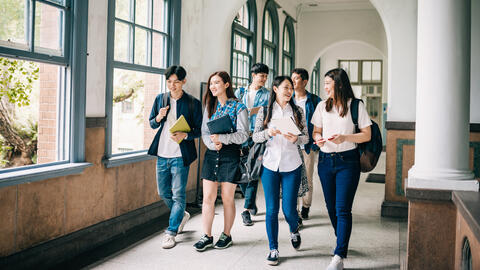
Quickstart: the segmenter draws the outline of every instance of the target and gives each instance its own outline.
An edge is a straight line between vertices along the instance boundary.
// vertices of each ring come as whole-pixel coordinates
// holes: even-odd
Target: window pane
[[[357,83],[358,81],[358,76],[359,78],[358,71],[358,62],[356,61],[351,61],[349,64],[349,73],[348,73],[350,81],[354,83]]]
[[[56,8],[52,6],[36,2],[35,19],[35,51],[38,52],[48,53],[56,55],[62,55],[61,43],[63,39],[61,30],[63,25],[63,10]]]
[[[285,56],[284,59],[284,75],[289,76],[291,71],[291,60],[290,58]]]
[[[149,116],[155,98],[164,88],[164,79],[163,75],[138,72],[118,69],[114,69],[114,76],[113,110],[112,121],[112,153],[114,154],[131,151],[142,150],[148,148],[155,134],[156,130],[151,129],[149,123]],[[130,102],[132,111],[122,112],[122,108],[129,109],[124,107],[123,102]]]
[[[0,14],[3,14],[0,17],[0,46],[15,47],[21,49],[28,49],[27,38],[26,24],[25,15],[25,1],[11,0],[2,0],[0,6]]]
[[[287,27],[285,32],[284,34],[284,38],[283,45],[284,51],[289,52],[290,52],[290,33],[288,29],[288,27]]]
[[[152,66],[160,68],[165,68],[166,66],[167,54],[166,39],[167,38],[162,35],[157,33],[153,33],[152,54]]]
[[[68,149],[63,142],[67,141],[67,131],[64,127],[62,112],[66,111],[67,104],[59,105],[59,100],[63,100],[64,87],[64,80],[65,68],[60,66],[18,60],[0,57],[0,77],[11,77],[10,81],[0,81],[0,126],[9,127],[0,131],[0,169],[65,160],[68,155]],[[7,97],[6,93],[10,93]]]
[[[248,29],[249,29],[249,21],[248,8],[246,3],[239,11],[234,19],[234,22]]]
[[[376,61],[372,62],[372,81],[381,81],[381,62],[379,61]]]
[[[371,81],[372,79],[372,62],[370,61],[363,61],[362,68],[362,81]]]
[[[273,25],[269,10],[265,13],[265,17],[264,34],[264,39],[268,40],[271,42],[273,42]]]
[[[131,31],[131,27],[127,24],[119,22],[115,22],[115,34],[114,55],[114,59],[117,61],[127,62],[131,62],[130,57],[129,58],[131,47],[130,49]]]
[[[166,20],[165,12],[166,2],[163,0],[154,0],[153,3],[154,7],[153,14],[153,28],[160,31],[166,32],[165,25],[165,18]]]
[[[137,64],[148,65],[147,60],[147,48],[148,44],[147,37],[147,31],[144,30],[140,28],[136,27],[135,30],[135,64]]]
[[[115,9],[116,17],[119,18],[129,21],[132,21],[130,17],[130,8],[131,10],[130,3],[132,1],[128,0],[116,0],[116,4]]]
[[[64,5],[65,4],[65,0],[46,0],[49,2],[55,3],[60,5]]]
[[[150,20],[149,5],[150,0],[136,0],[135,3],[136,3],[135,14],[136,14],[135,19],[135,23],[141,25],[149,27],[151,26]]]

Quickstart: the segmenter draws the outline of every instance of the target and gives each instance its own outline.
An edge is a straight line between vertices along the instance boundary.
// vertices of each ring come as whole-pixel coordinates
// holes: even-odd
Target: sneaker
[[[179,234],[183,232],[183,229],[186,223],[190,218],[190,214],[189,213],[185,211],[180,225],[179,226],[177,233]]]
[[[222,233],[214,247],[216,249],[225,249],[232,245],[233,243],[232,238],[231,236],[227,236],[226,234],[222,232]]]
[[[327,270],[343,270],[344,268],[343,260],[340,256],[336,255],[332,258],[332,260],[329,265],[328,264]]]
[[[248,209],[248,211],[249,211],[251,215],[255,216],[257,214],[258,210],[257,206],[256,206],[252,209]]]
[[[304,227],[303,226],[303,221],[301,217],[298,217],[298,228]]]
[[[302,219],[308,220],[309,218],[309,207],[303,207],[302,205],[301,214]]]
[[[279,251],[277,249],[273,249],[272,251],[271,249],[267,258],[267,264],[270,265],[277,265],[279,261]]]
[[[176,244],[175,240],[175,236],[171,235],[166,233],[164,236],[162,243],[162,248],[166,249],[173,248]]]
[[[213,247],[213,236],[209,237],[206,234],[201,237],[201,238],[198,242],[194,244],[195,249],[198,251],[205,251],[207,248],[212,247]]]
[[[253,225],[253,221],[251,219],[250,212],[247,210],[246,210],[241,213],[241,214],[243,222],[244,225],[247,226],[251,226]]]
[[[301,238],[300,234],[297,228],[297,230],[298,231],[291,233],[291,242],[294,249],[298,250],[300,248],[301,242]]]

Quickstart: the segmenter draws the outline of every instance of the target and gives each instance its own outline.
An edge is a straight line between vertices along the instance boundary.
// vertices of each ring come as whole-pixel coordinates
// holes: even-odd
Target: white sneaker
[[[180,225],[179,226],[177,233],[178,234],[182,233],[184,227],[186,223],[190,218],[190,214],[189,213],[185,211]]]
[[[343,270],[344,268],[343,260],[340,256],[336,255],[332,258],[332,260],[328,266],[326,270]]]
[[[176,244],[175,240],[175,236],[171,235],[166,233],[164,236],[162,243],[162,248],[166,249],[173,248]]]

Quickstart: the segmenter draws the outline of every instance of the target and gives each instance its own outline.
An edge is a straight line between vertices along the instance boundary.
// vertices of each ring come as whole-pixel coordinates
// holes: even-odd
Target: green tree
[[[39,67],[33,62],[4,58],[0,57],[0,155],[0,161],[4,166],[8,167],[32,164],[36,162],[36,158],[38,126],[36,121],[30,120],[26,123],[20,123],[15,120],[15,106],[20,107],[30,105],[30,95],[33,89],[34,81],[39,80]]]

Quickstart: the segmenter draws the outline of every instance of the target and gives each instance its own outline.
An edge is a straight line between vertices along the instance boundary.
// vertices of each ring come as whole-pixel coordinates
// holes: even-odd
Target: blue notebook
[[[207,122],[207,125],[211,134],[227,134],[236,132],[236,128],[234,127],[230,118],[227,114],[217,119]]]

